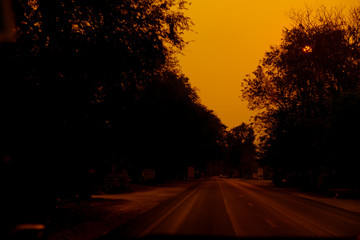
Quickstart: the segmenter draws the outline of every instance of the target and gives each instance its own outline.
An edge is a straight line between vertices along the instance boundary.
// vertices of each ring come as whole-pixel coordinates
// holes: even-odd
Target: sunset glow
[[[251,74],[256,68],[262,58],[271,45],[276,45],[280,43],[284,27],[291,27],[291,22],[287,14],[292,10],[304,10],[305,6],[314,7],[322,4],[328,7],[350,7],[357,3],[357,0],[319,0],[315,1],[307,0],[277,0],[273,1],[261,0],[254,1],[246,0],[225,0],[220,2],[215,0],[194,0],[186,13],[194,23],[193,32],[186,33],[185,40],[191,43],[185,48],[184,55],[179,56],[183,72],[190,78],[192,85],[198,89],[202,103],[214,111],[228,127],[234,127],[244,122],[248,122],[253,113],[247,109],[247,103],[241,101],[240,96],[241,83],[247,74]],[[304,52],[310,52],[312,47],[305,47]]]

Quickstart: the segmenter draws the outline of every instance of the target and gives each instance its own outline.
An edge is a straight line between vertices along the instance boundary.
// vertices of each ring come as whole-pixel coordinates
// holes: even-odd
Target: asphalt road
[[[360,214],[354,213],[338,208],[269,188],[260,187],[235,179],[213,178],[202,182],[190,189],[160,205],[140,217],[109,233],[102,239],[137,238],[162,235],[181,236],[206,236],[267,238],[272,237],[292,237],[331,238],[338,237],[342,238],[360,235]]]

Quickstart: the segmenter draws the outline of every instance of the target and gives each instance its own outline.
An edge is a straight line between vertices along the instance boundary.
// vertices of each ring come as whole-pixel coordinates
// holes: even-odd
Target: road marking
[[[244,191],[247,196],[252,197],[260,201],[265,206],[269,206],[275,212],[283,217],[283,221],[292,222],[296,222],[299,227],[300,225],[302,229],[306,229],[310,234],[310,232],[319,237],[319,230],[331,236],[338,236],[334,231],[327,228],[321,225],[314,220],[309,218],[305,215],[300,214],[287,206],[286,208],[274,200],[275,199],[265,195],[260,197],[259,193],[255,192],[256,190],[261,189],[254,186],[251,186],[251,184],[245,183],[238,181],[231,180],[226,182],[241,190]],[[269,226],[271,224],[268,222]]]
[[[248,205],[252,207],[254,206],[254,204],[249,202],[248,201]]]
[[[196,194],[193,198],[189,199],[189,200],[182,208],[180,213],[178,214],[177,215],[176,221],[172,224],[172,226],[168,228],[168,230],[166,234],[173,235],[175,235],[178,231],[179,229],[185,221],[186,219],[190,214],[189,214],[194,206],[200,194]]]
[[[275,223],[268,219],[265,219],[266,222],[273,228],[278,228],[278,227]]]
[[[225,197],[224,193],[223,188],[220,182],[218,182],[220,187],[220,189],[223,199],[226,211],[230,219],[230,221],[232,225],[235,235],[235,237],[239,237],[243,236],[243,232],[241,230],[240,225],[236,219],[235,215],[230,209],[229,203]]]
[[[165,214],[152,224],[144,231],[135,237],[138,238],[142,238],[146,236],[148,234],[153,230],[163,221],[172,213],[182,204],[198,190],[198,188],[196,188],[189,194],[178,203]]]

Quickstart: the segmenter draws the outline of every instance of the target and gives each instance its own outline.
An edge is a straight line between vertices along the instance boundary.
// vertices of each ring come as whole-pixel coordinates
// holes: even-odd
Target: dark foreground
[[[320,238],[330,238],[355,239],[360,233],[360,214],[348,211],[310,200],[302,198],[269,188],[263,188],[233,179],[212,178],[196,185],[174,198],[167,201],[134,220],[105,235],[102,239],[144,238],[149,239],[185,239],[189,238],[204,239],[215,239],[219,237],[226,239],[241,238],[270,239],[275,238],[305,238],[309,239]]]

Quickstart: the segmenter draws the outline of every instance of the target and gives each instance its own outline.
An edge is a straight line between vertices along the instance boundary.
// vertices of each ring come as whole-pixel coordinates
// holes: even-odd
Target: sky
[[[184,49],[183,54],[178,56],[183,73],[189,78],[192,85],[197,89],[202,103],[215,113],[227,127],[232,128],[244,122],[250,124],[250,117],[255,114],[247,109],[247,103],[241,100],[241,83],[246,76],[254,71],[267,50],[269,50],[271,45],[276,45],[280,43],[284,27],[290,26],[290,20],[287,14],[292,10],[305,9],[306,5],[314,7],[322,5],[329,7],[342,7],[346,8],[360,2],[356,0],[251,0],[188,0],[193,2],[185,14],[191,18],[194,24],[192,32],[187,32],[184,36],[185,41],[191,41],[188,46]]]

